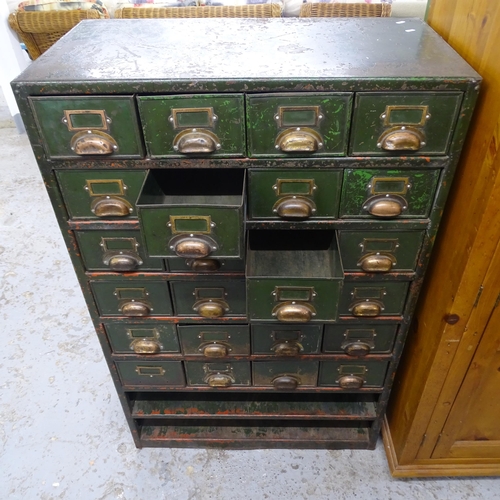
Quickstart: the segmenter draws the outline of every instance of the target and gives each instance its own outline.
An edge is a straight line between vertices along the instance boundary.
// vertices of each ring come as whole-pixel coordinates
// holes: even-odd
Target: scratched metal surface
[[[199,19],[91,20],[84,21],[32,64],[17,80],[27,82],[60,82],[75,81],[102,82],[110,79],[126,81],[157,80],[180,81],[214,80],[218,81],[291,80],[321,80],[351,78],[455,78],[479,76],[448,46],[440,41],[440,37],[419,19],[379,18],[338,19]]]

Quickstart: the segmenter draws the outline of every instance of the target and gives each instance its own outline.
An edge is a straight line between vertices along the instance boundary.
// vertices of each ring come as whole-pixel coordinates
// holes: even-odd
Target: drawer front
[[[389,155],[394,154],[439,155],[446,154],[451,140],[462,100],[462,92],[438,93],[425,92],[421,93],[357,93],[353,123],[353,127],[350,151],[352,155]]]
[[[363,323],[358,324],[342,325],[325,325],[322,352],[330,354],[346,354],[353,357],[363,357],[369,354],[379,354],[391,352],[399,325],[395,323],[380,324],[380,323]]]
[[[362,318],[397,315],[403,314],[402,313],[409,287],[409,282],[365,282],[358,281],[354,282],[345,282],[343,287],[342,294],[339,305],[339,314],[352,316]]]
[[[108,321],[103,323],[109,340],[114,353],[124,353],[129,354],[134,353],[140,355],[153,355],[163,353],[180,353],[180,347],[175,324],[154,322],[144,320],[140,322],[122,322]]]
[[[353,390],[372,387],[377,388],[383,386],[388,366],[388,362],[364,360],[351,361],[349,360],[341,361],[322,361],[320,364],[319,378],[318,385],[325,387],[339,387],[346,390]]]
[[[241,169],[182,169],[150,170],[137,203],[140,221],[148,255],[158,257],[173,257],[196,258],[216,257],[218,258],[242,256],[244,226],[243,219],[245,184],[245,172]]]
[[[51,158],[80,158],[97,157],[102,160],[118,158],[141,158],[143,153],[138,124],[133,97],[129,96],[103,97],[30,97],[29,99],[47,156]]]
[[[252,363],[253,373],[253,386],[273,387],[277,390],[293,390],[300,387],[313,387],[317,386],[319,362],[315,361],[257,361]]]
[[[154,386],[185,387],[185,380],[182,362],[178,361],[120,361],[115,363],[121,380],[124,385],[145,386],[143,387]]]
[[[94,230],[90,231],[74,231],[86,269],[90,271],[108,271],[121,272],[144,271],[163,271],[163,263],[162,259],[146,257],[140,231],[126,231],[119,230],[103,231]]]
[[[141,118],[148,155],[156,158],[176,156],[243,156],[245,152],[244,100],[242,95],[223,94],[225,95],[210,95],[146,96],[138,97],[139,110]]]
[[[424,236],[424,231],[341,231],[339,233],[339,246],[344,270],[350,272],[361,272],[374,273],[414,271]]]
[[[245,261],[242,259],[220,259],[207,257],[209,258],[191,259],[184,259],[180,258],[174,259],[167,259],[166,262],[167,269],[171,272],[194,272],[206,274],[215,273],[230,273],[234,272],[243,273],[245,270]]]
[[[333,219],[338,217],[338,210],[342,177],[342,171],[328,170],[302,169],[298,170],[249,170],[249,217],[253,219],[268,219],[301,220],[319,218]]]
[[[406,218],[424,218],[428,216],[433,202],[440,171],[436,170],[386,170],[376,169],[372,170],[352,169],[345,169],[344,174],[340,213],[342,218],[370,218],[383,219]]]
[[[218,326],[208,325],[204,326],[192,325],[182,325],[177,328],[179,328],[180,339],[184,356],[203,356],[213,358],[243,355],[250,355],[250,340],[249,327],[246,325],[222,325]]]
[[[56,174],[69,216],[74,219],[82,218],[91,219],[118,219],[137,218],[135,204],[147,171],[114,171],[106,170],[78,171],[58,170]]]
[[[319,94],[260,94],[247,96],[247,133],[249,149],[249,156],[343,156],[346,152],[347,134],[350,115],[352,93],[321,93]]]
[[[247,280],[248,311],[249,319],[254,320],[276,321],[282,323],[304,323],[312,321],[331,321],[337,319],[337,305],[339,300],[341,285],[341,281],[313,280],[296,280],[289,278],[261,279],[253,278]]]
[[[245,284],[245,280],[221,280],[219,281],[201,281],[197,282],[189,281],[173,281],[170,283],[172,292],[175,312],[177,316],[202,317],[210,319],[219,319],[225,316],[246,316]]]
[[[163,281],[156,280],[123,280],[91,281],[91,286],[100,314],[104,316],[113,316],[146,317],[154,315],[165,315],[169,316],[173,314],[169,290],[167,283]]]
[[[273,354],[280,357],[296,356],[302,354],[311,354],[320,352],[323,325],[301,325],[297,324],[289,325],[267,324],[253,324],[251,328],[252,332],[252,353],[269,355]]]
[[[194,386],[209,387],[222,389],[234,386],[251,386],[251,375],[250,362],[244,361],[220,362],[186,361],[185,364],[188,386]]]

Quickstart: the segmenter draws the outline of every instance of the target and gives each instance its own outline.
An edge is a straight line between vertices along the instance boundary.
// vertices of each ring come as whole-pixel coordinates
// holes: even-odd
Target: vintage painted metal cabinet
[[[225,19],[85,21],[12,82],[25,124],[135,441],[137,446],[174,446],[374,448],[400,354],[478,90],[480,77],[422,21],[390,19],[252,20]]]

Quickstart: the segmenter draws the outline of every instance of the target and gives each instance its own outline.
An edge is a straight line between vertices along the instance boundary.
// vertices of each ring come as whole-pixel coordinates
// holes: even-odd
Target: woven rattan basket
[[[33,60],[37,58],[77,24],[84,19],[100,19],[101,15],[98,11],[91,9],[87,10],[74,10],[33,12],[17,11],[10,14],[8,20],[10,26],[18,35],[21,40],[25,45],[30,56]]]
[[[115,10],[114,18],[130,19],[153,18],[258,18],[281,17],[282,8],[280,4],[274,3],[268,4],[255,4],[232,6],[214,6],[192,7],[154,7],[142,8],[126,7]]]
[[[301,6],[299,17],[390,17],[391,13],[391,5],[384,3],[378,4],[356,3],[306,3]]]

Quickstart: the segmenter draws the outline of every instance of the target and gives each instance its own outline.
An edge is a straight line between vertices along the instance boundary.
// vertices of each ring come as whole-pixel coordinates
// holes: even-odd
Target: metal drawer
[[[232,356],[246,355],[250,355],[250,338],[248,325],[205,325],[201,326],[195,325],[181,325],[178,327],[184,356],[203,356],[213,358]]]
[[[396,272],[414,271],[424,236],[424,231],[353,231],[339,230],[339,246],[344,270],[348,272],[360,272],[373,273]]]
[[[389,362],[380,361],[362,360],[322,361],[320,364],[318,386],[323,387],[339,387],[346,390],[355,390],[363,388],[378,388],[383,386]]]
[[[142,232],[149,256],[164,257],[205,258],[209,256],[218,258],[239,257],[243,255],[244,226],[243,221],[245,185],[245,173],[243,169],[170,169],[166,170],[150,170],[137,203]]]
[[[66,96],[62,97],[30,97],[29,99],[42,140],[45,151],[49,158],[98,158],[102,160],[120,158],[139,158],[143,157],[142,145],[133,97],[129,96],[83,96],[79,97]]]
[[[248,201],[250,219],[280,219],[284,220],[329,219],[337,218],[342,180],[342,170],[322,170],[301,168],[294,170],[250,170],[248,176],[249,192]]]
[[[363,322],[359,323],[346,325],[330,324],[325,325],[322,352],[329,354],[346,354],[353,357],[362,357],[372,354],[381,354],[391,352],[396,334],[400,323],[375,323]]]
[[[394,170],[372,169],[345,169],[340,210],[340,218],[366,218],[383,219],[426,218],[429,214],[433,201],[440,173],[440,170]]]
[[[337,319],[337,308],[343,277],[343,272],[337,247],[336,237],[334,231],[302,230],[268,230],[264,231],[250,231],[247,255],[247,289],[248,313],[250,320],[255,320],[300,323],[312,321],[331,321]]]
[[[141,386],[145,387],[152,386],[185,387],[185,380],[182,362],[178,361],[119,361],[114,362],[123,385]]]
[[[176,316],[201,317],[212,319],[217,319],[227,316],[246,316],[245,284],[245,280],[224,280],[214,281],[171,281],[170,283]]]
[[[402,314],[408,291],[409,286],[409,282],[392,282],[388,281],[378,282],[370,282],[357,281],[353,282],[345,282],[343,288],[339,305],[339,314],[352,316],[362,318],[397,315]]]
[[[133,353],[141,355],[151,355],[169,353],[180,353],[180,348],[175,324],[162,322],[143,320],[133,322],[127,322],[107,321],[103,323],[109,340],[114,353],[125,353],[129,354]]]
[[[281,357],[297,356],[303,354],[309,354],[318,353],[320,350],[323,328],[323,324],[303,325],[297,324],[285,325],[273,323],[274,324],[253,324],[251,328],[252,354],[264,354],[268,355],[272,354]]]
[[[57,170],[56,174],[69,216],[74,219],[82,218],[93,219],[102,219],[115,218],[124,219],[137,217],[135,203],[147,171],[115,171],[105,170],[79,171]]]
[[[350,154],[357,156],[362,155],[392,155],[442,155],[447,153],[457,119],[462,100],[462,92],[421,92],[373,93],[357,93],[351,136]]]
[[[277,390],[293,390],[300,387],[313,387],[317,386],[319,361],[257,361],[252,363],[253,377],[253,386],[273,387]]]
[[[350,120],[352,93],[317,93],[311,94],[299,93],[297,94],[259,94],[247,96],[247,129],[249,156],[340,156],[345,155],[347,147],[348,128]]]
[[[246,361],[216,362],[190,361],[185,361],[185,366],[188,385],[193,386],[209,387],[222,389],[235,386],[251,386],[251,375],[250,362]]]
[[[90,284],[101,316],[113,316],[146,317],[153,315],[165,315],[169,316],[173,314],[169,289],[166,281],[156,280],[149,280],[132,278],[127,280],[122,279],[91,281]]]
[[[140,231],[114,230],[106,231],[94,230],[75,231],[75,236],[77,240],[82,258],[84,262],[86,269],[90,271],[109,271],[120,272],[143,271],[162,271],[164,268],[162,259],[146,257]]]
[[[235,94],[213,95],[201,95],[143,96],[138,97],[138,103],[148,155],[154,158],[178,156],[243,156],[245,152],[244,100],[242,95]]]

